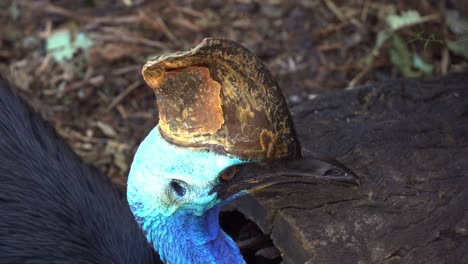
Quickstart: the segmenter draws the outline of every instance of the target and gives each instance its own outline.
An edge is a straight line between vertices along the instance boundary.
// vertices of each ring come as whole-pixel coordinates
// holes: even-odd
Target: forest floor
[[[286,1],[219,0],[205,1],[181,0],[81,0],[77,1],[3,0],[0,5],[0,74],[6,75],[19,89],[19,93],[56,128],[59,133],[85,161],[93,164],[110,176],[117,185],[124,187],[130,163],[138,144],[157,122],[157,113],[153,92],[145,84],[140,74],[143,63],[152,56],[194,47],[205,37],[222,37],[241,43],[262,59],[277,79],[289,104],[296,104],[305,100],[311,100],[319,94],[402,77],[432,78],[451,72],[460,71],[468,66],[468,5],[462,0],[435,1],[429,0],[412,1],[396,0],[308,0]]]

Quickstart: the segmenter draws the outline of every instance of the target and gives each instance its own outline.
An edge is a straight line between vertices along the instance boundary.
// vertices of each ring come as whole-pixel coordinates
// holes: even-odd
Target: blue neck
[[[144,218],[136,219],[144,231],[148,240],[166,263],[227,263],[232,264],[245,263],[234,241],[222,231],[219,225],[219,206],[208,210],[203,216],[197,216],[189,213],[185,210],[179,210],[169,217],[158,214],[154,215],[149,215]]]

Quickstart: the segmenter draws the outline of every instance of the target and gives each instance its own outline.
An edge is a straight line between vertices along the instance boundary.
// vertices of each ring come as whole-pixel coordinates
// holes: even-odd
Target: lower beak
[[[317,184],[331,183],[349,185],[359,185],[360,182],[358,178],[352,171],[342,164],[334,159],[326,156],[314,154],[313,156],[303,157],[291,159],[275,160],[259,162],[246,163],[232,166],[228,168],[222,173],[218,179],[218,184],[213,188],[212,192],[216,192],[219,199],[223,200],[245,191],[252,193],[273,185],[297,183],[318,185]]]

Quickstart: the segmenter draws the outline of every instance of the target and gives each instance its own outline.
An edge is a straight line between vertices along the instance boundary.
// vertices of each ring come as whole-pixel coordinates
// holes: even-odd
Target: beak
[[[311,156],[289,159],[273,160],[262,162],[256,162],[240,164],[229,167],[222,172],[218,178],[218,184],[213,188],[211,192],[217,192],[218,199],[225,200],[233,196],[246,191],[252,193],[270,186],[282,184],[296,183],[318,185],[318,184],[331,183],[349,185],[360,185],[359,178],[348,168],[336,160],[332,158],[322,155],[314,154]]]

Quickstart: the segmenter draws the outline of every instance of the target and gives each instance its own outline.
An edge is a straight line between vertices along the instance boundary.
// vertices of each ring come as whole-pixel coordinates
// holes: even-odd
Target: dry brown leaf
[[[138,46],[126,44],[116,43],[107,43],[103,45],[94,45],[90,50],[90,63],[93,65],[98,65],[103,61],[112,63],[123,59],[132,57],[136,52],[137,54],[140,49]]]
[[[103,134],[109,137],[115,137],[117,134],[113,128],[109,125],[101,121],[97,121],[96,124],[96,125],[100,130]]]

